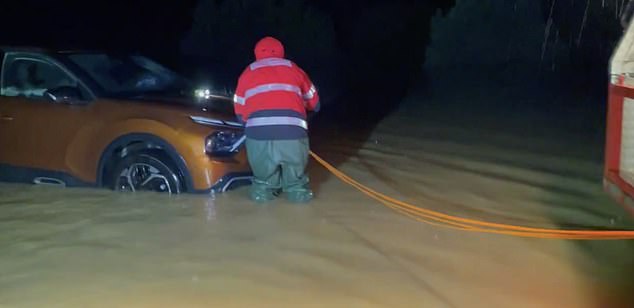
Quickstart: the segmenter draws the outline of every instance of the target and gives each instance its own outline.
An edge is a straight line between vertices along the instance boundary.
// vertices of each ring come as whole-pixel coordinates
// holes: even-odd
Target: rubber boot
[[[306,190],[299,190],[291,191],[287,193],[287,198],[290,202],[302,204],[310,202],[314,197],[314,196],[313,192],[309,189],[304,189]]]
[[[263,189],[257,186],[252,185],[249,191],[249,196],[252,201],[258,203],[267,203],[272,201],[276,198],[276,194],[272,191],[271,190]]]
[[[307,203],[313,199],[314,195],[309,186],[309,178],[305,170],[308,163],[309,151],[309,144],[308,139],[299,139],[295,140],[284,140],[277,143],[277,147],[279,151],[285,154],[281,164],[282,178],[281,176],[283,190],[287,194],[287,198],[290,202],[297,203]]]
[[[259,203],[272,201],[277,195],[280,189],[287,194],[288,200],[295,203],[305,203],[313,199],[313,193],[308,187],[309,179],[305,171],[308,162],[309,150],[309,143],[307,138],[287,140],[255,140],[247,138],[246,142],[248,159],[252,169],[254,177],[250,195],[252,200]]]

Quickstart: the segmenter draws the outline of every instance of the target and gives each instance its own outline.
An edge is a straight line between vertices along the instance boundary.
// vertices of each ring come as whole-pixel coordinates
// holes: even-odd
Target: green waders
[[[308,162],[309,154],[309,142],[308,138],[292,140],[258,140],[247,138],[246,143],[247,156],[254,176],[253,183],[250,189],[250,196],[253,201],[260,202],[265,202],[273,200],[282,190],[286,194],[290,202],[303,203],[312,200],[313,194],[308,185],[309,178],[305,170]]]

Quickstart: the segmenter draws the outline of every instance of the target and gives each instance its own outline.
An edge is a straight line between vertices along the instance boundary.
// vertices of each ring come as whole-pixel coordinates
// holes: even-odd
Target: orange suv
[[[12,47],[0,49],[2,60],[0,74],[0,181],[58,185],[62,186],[107,187],[121,191],[152,191],[170,193],[200,193],[223,192],[239,185],[250,183],[251,174],[242,143],[243,126],[236,122],[230,95],[219,95],[212,89],[197,88],[192,82],[144,56],[93,51],[60,51]]]

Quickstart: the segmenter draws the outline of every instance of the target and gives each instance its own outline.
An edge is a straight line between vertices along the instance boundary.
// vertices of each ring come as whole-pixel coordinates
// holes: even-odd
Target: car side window
[[[42,61],[33,59],[16,59],[9,63],[4,74],[4,78],[2,88],[2,96],[20,96],[32,99],[46,99],[45,96],[46,91],[63,86],[67,86],[78,87],[77,81],[56,65]]]

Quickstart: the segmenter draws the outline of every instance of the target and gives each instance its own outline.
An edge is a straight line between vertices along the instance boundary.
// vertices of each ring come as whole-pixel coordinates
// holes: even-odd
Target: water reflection
[[[213,195],[206,199],[205,206],[206,216],[207,222],[211,222],[215,220],[216,218],[215,199],[215,195],[214,197]]]

